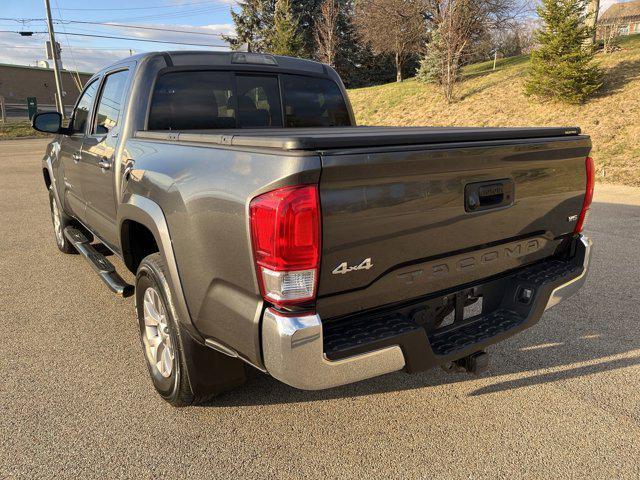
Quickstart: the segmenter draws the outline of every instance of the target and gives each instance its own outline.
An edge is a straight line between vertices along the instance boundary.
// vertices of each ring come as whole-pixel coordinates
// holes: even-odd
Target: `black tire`
[[[176,407],[188,406],[195,402],[195,396],[190,386],[189,375],[185,360],[182,337],[167,280],[165,263],[159,253],[154,253],[144,258],[137,269],[135,290],[137,317],[140,329],[140,337],[144,355],[151,379],[156,390],[164,400]],[[166,330],[164,335],[168,334],[173,355],[170,374],[166,377],[167,371],[162,373],[157,365],[152,362],[149,351],[145,343],[146,336],[144,300],[147,289],[154,289],[163,305],[166,319]],[[166,366],[167,362],[161,365]]]
[[[77,253],[76,249],[69,241],[64,234],[64,229],[68,226],[72,224],[72,219],[66,215],[57,201],[51,186],[49,189],[49,198],[52,222],[54,230],[54,239],[59,250],[64,253],[69,254]],[[59,225],[56,224],[56,210],[59,218]]]

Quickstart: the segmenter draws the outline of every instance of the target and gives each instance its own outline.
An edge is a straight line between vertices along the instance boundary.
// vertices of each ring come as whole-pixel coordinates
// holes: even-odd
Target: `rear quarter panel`
[[[257,195],[282,186],[318,182],[321,164],[318,155],[244,150],[229,148],[134,139],[127,141],[126,156],[135,159],[135,171],[125,190],[146,196],[160,205],[168,223],[179,274],[192,322],[202,335],[213,338],[236,350],[254,363],[261,363],[258,323],[262,309],[262,302],[256,280],[248,224],[248,206],[251,199]]]

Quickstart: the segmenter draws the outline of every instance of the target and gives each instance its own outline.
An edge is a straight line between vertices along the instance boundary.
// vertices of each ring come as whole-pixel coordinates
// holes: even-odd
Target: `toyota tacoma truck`
[[[527,128],[358,127],[343,84],[332,67],[307,60],[251,53],[180,51],[135,55],[100,71],[88,81],[67,124],[56,111],[34,115],[33,128],[56,134],[43,157],[42,172],[49,196],[55,239],[62,253],[80,253],[114,293],[134,296],[142,348],[154,387],[173,406],[192,405],[243,383],[247,364],[301,390],[326,389],[397,371],[418,372],[437,366],[476,373],[487,369],[487,347],[536,324],[546,310],[580,289],[587,274],[591,243],[581,232],[593,194],[594,175],[590,139],[575,127]],[[125,281],[108,258],[111,253],[120,258],[136,282]]]

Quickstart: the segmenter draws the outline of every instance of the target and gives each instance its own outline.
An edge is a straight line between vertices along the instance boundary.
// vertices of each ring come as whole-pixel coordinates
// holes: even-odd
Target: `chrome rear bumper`
[[[408,370],[415,358],[406,358],[400,345],[392,345],[338,360],[329,360],[324,352],[323,326],[320,317],[316,314],[297,316],[286,316],[268,307],[264,314],[262,324],[262,340],[264,363],[267,371],[275,378],[291,386],[306,390],[319,390],[347,384],[404,369],[406,364]],[[556,284],[552,291],[540,292],[531,308],[531,314],[512,330],[488,340],[471,345],[463,352],[458,355],[465,355],[484,348],[488,345],[514,334],[536,323],[544,311],[577,292],[586,279],[589,263],[591,241],[581,235],[576,241],[576,251],[573,260],[575,266],[583,265],[582,271],[572,279],[563,283]],[[424,348],[412,353],[421,359],[428,358],[429,365],[434,366],[452,358],[435,355],[431,348],[424,329],[419,329],[419,334],[424,340]]]
[[[582,265],[583,267],[581,274],[568,282],[556,287],[552,292],[547,303],[545,310],[550,308],[565,300],[573,295],[582,287],[586,280],[588,272],[589,266],[592,243],[591,240],[583,235],[580,235],[577,240],[578,250],[577,255],[583,255]]]
[[[323,353],[322,323],[318,314],[297,317],[283,316],[271,309],[267,309],[263,318],[262,337],[264,348],[264,361],[267,371],[278,380],[297,388],[307,390],[319,390],[355,382],[380,375],[400,370],[405,366],[405,360],[400,346],[393,346],[337,361],[328,360]]]

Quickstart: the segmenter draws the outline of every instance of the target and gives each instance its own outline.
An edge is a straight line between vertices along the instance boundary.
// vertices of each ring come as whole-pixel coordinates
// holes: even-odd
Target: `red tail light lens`
[[[582,208],[573,233],[577,234],[581,233],[583,229],[586,216],[592,202],[594,192],[595,178],[595,172],[593,159],[591,157],[587,157],[585,162],[586,172],[586,190]]]
[[[251,233],[254,257],[262,295],[266,300],[278,305],[288,305],[305,302],[315,298],[320,256],[320,212],[318,192],[314,184],[294,187],[286,187],[269,192],[252,199],[249,209]]]

